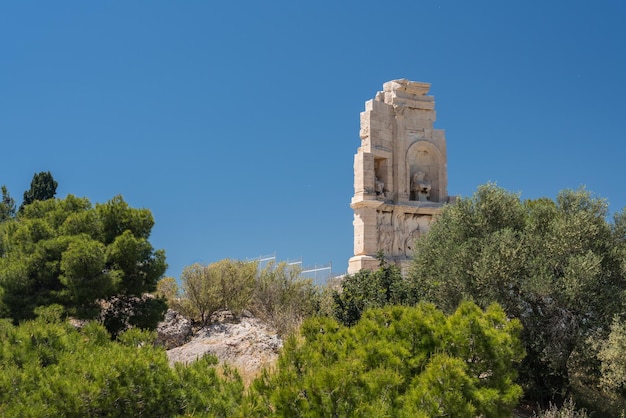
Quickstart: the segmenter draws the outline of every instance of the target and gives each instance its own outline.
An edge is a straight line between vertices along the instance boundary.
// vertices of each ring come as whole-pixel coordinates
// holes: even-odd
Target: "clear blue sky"
[[[479,185],[491,181],[526,198],[555,197],[559,190],[583,186],[610,201],[612,212],[626,208],[626,7],[622,0],[574,1],[325,1],[309,2],[287,1],[149,1],[13,1],[0,4],[0,180],[19,203],[35,172],[50,170],[59,183],[57,197],[73,194],[101,203],[120,193],[132,206],[149,208],[157,221],[150,242],[166,251],[170,275],[178,277],[184,266],[228,258],[243,259],[276,252],[279,259],[304,258],[305,265],[332,262],[334,273],[344,273],[353,249],[352,211],[349,206],[353,191],[353,157],[359,145],[359,113],[387,80],[401,78],[432,83],[438,117],[435,127],[447,131],[449,194],[469,197]]]

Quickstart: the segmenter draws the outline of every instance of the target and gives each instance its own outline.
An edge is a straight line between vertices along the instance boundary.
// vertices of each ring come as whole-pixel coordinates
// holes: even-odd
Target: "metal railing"
[[[302,256],[298,259],[292,260],[287,259],[285,263],[290,266],[300,266],[300,278],[312,279],[314,284],[323,285],[329,280],[334,277],[332,271],[332,261],[326,264],[309,266],[304,266]],[[258,263],[259,269],[263,269],[271,262],[277,262],[276,252],[266,255],[262,255],[252,258],[246,258],[246,261],[255,261]]]

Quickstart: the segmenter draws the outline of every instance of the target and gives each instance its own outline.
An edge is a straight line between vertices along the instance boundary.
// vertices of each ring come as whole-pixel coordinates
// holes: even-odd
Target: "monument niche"
[[[445,135],[443,130],[432,128],[436,117],[433,97],[427,94],[431,84],[400,79],[384,83],[382,92],[378,92],[375,98],[365,103],[365,111],[360,114],[360,132],[361,144],[354,159],[354,194],[351,203],[354,213],[354,255],[349,261],[348,273],[353,274],[364,268],[373,270],[378,267],[377,253],[382,250],[387,261],[404,269],[408,266],[416,238],[428,231],[433,218],[450,199],[447,190],[447,164]]]

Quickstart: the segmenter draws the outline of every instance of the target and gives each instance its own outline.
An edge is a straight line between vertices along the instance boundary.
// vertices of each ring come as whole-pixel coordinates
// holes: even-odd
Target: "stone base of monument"
[[[348,270],[349,274],[354,274],[363,269],[374,271],[378,269],[380,265],[380,261],[375,257],[367,255],[363,255],[359,256],[354,256],[349,259],[349,265]],[[411,266],[412,258],[407,256],[403,257],[385,257],[386,262],[399,268],[402,275],[406,277]]]
[[[363,269],[372,270],[372,271],[378,269],[380,262],[379,260],[372,256],[364,255],[354,256],[349,259],[349,263],[348,272],[351,274],[355,273]]]

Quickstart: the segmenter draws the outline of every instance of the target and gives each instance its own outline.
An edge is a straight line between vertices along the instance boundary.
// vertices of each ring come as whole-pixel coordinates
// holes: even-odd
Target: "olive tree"
[[[564,397],[570,391],[573,377],[600,373],[587,344],[588,338],[608,330],[614,314],[621,312],[624,307],[626,260],[626,223],[624,214],[617,214],[613,223],[607,221],[608,208],[605,200],[595,197],[585,189],[562,191],[555,200],[545,199],[522,201],[519,195],[508,192],[492,184],[480,186],[474,196],[444,208],[428,234],[417,242],[409,280],[412,292],[416,298],[433,302],[447,312],[452,312],[463,300],[472,300],[484,308],[495,301],[501,304],[509,316],[520,320],[524,328],[522,337],[527,353],[521,369],[528,395],[540,399]]]

